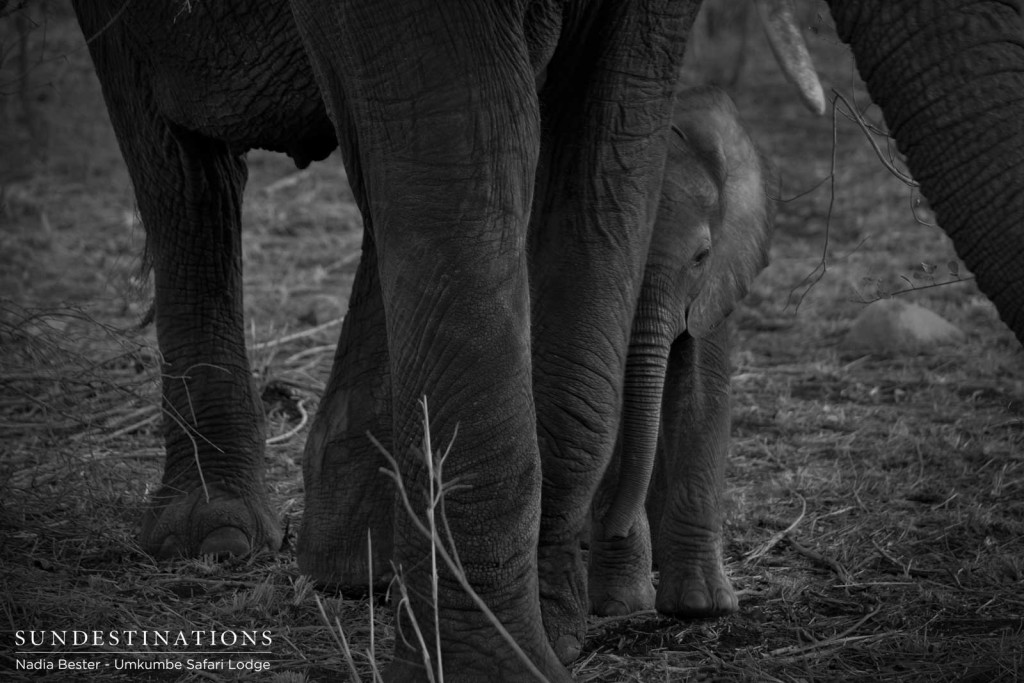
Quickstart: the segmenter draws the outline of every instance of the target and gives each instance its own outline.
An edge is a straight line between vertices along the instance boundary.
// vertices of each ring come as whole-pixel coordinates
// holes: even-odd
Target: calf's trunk
[[[627,536],[638,514],[643,510],[654,465],[661,417],[661,407],[671,339],[659,317],[648,313],[650,307],[641,302],[634,325],[626,366],[623,399],[622,443],[618,482],[615,487],[615,496],[601,523],[605,538]]]

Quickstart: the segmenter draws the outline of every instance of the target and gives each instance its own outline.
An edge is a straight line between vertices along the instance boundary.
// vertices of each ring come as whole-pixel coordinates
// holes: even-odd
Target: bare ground
[[[734,437],[728,472],[728,568],[741,596],[741,612],[720,620],[682,622],[652,614],[592,621],[584,655],[572,669],[580,681],[714,680],[1017,681],[1024,666],[1024,381],[1021,348],[967,274],[914,191],[887,172],[858,127],[842,117],[815,119],[802,111],[756,35],[734,96],[756,139],[778,168],[782,186],[771,264],[736,314]],[[145,495],[159,480],[161,450],[157,432],[158,359],[152,329],[134,330],[148,307],[148,282],[137,275],[143,237],[127,180],[78,31],[63,15],[32,31],[27,89],[15,58],[0,68],[0,297],[0,583],[3,611],[0,668],[5,680],[64,680],[85,674],[15,671],[15,631],[33,629],[271,630],[268,681],[324,681],[344,678],[346,667],[335,633],[321,618],[314,588],[296,571],[292,550],[302,509],[301,452],[304,434],[326,374],[357,259],[362,230],[337,157],[298,172],[283,157],[253,151],[246,203],[246,306],[252,355],[275,441],[266,454],[270,485],[288,534],[282,554],[226,565],[196,560],[157,564],[133,541]],[[899,295],[938,312],[966,332],[966,342],[918,354],[848,355],[838,345],[864,301],[914,287]],[[845,50],[824,25],[812,20],[811,43],[827,88],[836,88],[880,125]],[[343,626],[363,677],[368,679],[369,602],[319,594],[326,615]],[[249,680],[253,672],[217,670],[149,674],[152,680]],[[389,653],[391,612],[378,600],[374,623],[378,662]],[[105,667],[90,680],[140,680],[140,675]],[[1,21],[4,55],[12,55],[13,24]],[[704,60],[730,60],[729,50],[710,50]]]

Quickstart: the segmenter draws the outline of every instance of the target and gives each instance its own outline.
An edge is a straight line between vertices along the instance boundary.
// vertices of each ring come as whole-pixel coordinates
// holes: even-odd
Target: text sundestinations
[[[14,636],[15,647],[94,647],[111,646],[156,648],[161,647],[270,647],[273,643],[272,633],[268,630],[203,630],[181,631],[159,630],[16,630]]]

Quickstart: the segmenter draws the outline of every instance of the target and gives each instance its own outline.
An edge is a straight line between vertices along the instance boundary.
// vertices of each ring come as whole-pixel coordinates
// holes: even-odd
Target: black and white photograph
[[[1020,682],[1024,664],[1024,4],[1011,0],[0,0],[0,681],[317,682]]]

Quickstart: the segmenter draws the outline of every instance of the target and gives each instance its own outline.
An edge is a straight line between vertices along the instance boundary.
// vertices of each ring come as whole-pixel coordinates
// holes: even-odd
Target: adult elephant
[[[419,454],[421,396],[430,396],[432,431],[440,444],[459,434],[445,470],[465,485],[446,499],[446,518],[468,579],[526,653],[526,661],[513,654],[446,571],[437,590],[443,661],[450,680],[496,673],[512,679],[539,672],[554,680],[568,679],[562,661],[575,657],[583,638],[587,589],[577,538],[615,439],[625,356],[665,155],[664,136],[687,30],[697,7],[658,0],[634,3],[463,2],[255,3],[244,11],[218,3],[117,6],[81,0],[75,4],[136,191],[155,279],[157,332],[164,361],[167,459],[163,482],[143,522],[142,543],[156,554],[243,553],[280,542],[260,476],[263,428],[245,357],[240,286],[240,208],[246,168],[240,154],[253,146],[286,151],[302,163],[325,156],[337,138],[365,224],[364,250],[337,356],[307,452],[306,477],[311,483],[299,557],[304,569],[323,579],[345,581],[368,520],[404,577],[416,617],[432,643],[431,578],[424,561],[430,546],[404,515],[389,520],[393,502],[382,498],[363,507],[361,495],[378,496],[378,459],[364,437],[369,430],[391,444],[419,513],[425,473]],[[423,658],[401,637],[389,676],[397,681],[424,678]],[[341,519],[357,540],[332,537]]]
[[[363,500],[378,463],[363,436],[368,429],[393,444],[407,490],[420,491],[425,474],[417,453],[420,396],[430,395],[435,442],[446,443],[461,424],[446,471],[464,484],[445,505],[469,581],[516,638],[532,665],[514,656],[447,573],[438,585],[440,633],[448,678],[522,677],[537,669],[552,680],[568,679],[560,662],[578,652],[586,597],[576,537],[616,434],[626,353],[659,187],[673,85],[695,3],[661,1],[351,2],[257,0],[244,7],[213,3],[117,4],[78,0],[77,10],[136,191],[155,275],[157,329],[164,361],[167,457],[164,480],[144,523],[142,542],[155,553],[241,553],[278,545],[280,536],[261,484],[262,424],[245,357],[240,286],[240,198],[246,175],[241,152],[258,146],[288,152],[301,164],[326,156],[338,140],[367,227],[359,272],[328,387],[307,451],[308,502],[300,548],[301,566],[320,578],[344,580],[362,567],[363,521],[380,530],[377,548],[401,565],[419,622],[431,636],[430,585],[423,561],[429,547],[405,517],[391,518],[391,501]],[[1024,338],[1024,283],[1014,272],[1022,250],[1021,115],[1011,96],[1021,90],[1021,19],[1015,7],[1000,2],[836,2],[835,18],[939,219],[1019,337]],[[424,679],[422,658],[399,638],[391,679]]]

